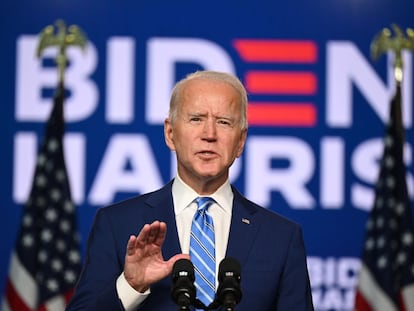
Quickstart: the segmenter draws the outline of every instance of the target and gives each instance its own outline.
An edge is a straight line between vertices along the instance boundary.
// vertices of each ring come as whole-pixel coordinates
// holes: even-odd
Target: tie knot
[[[215,201],[213,198],[209,197],[197,197],[195,200],[197,204],[197,210],[199,211],[203,211],[207,210],[210,206],[210,205],[214,203]]]

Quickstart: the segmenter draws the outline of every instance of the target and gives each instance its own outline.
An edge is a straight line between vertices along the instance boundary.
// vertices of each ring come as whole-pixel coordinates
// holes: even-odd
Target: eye
[[[230,120],[226,119],[219,119],[218,122],[218,124],[224,126],[228,127],[232,127],[232,122]]]
[[[197,116],[192,116],[194,117],[190,117],[190,122],[193,123],[197,123],[201,122],[201,118]]]

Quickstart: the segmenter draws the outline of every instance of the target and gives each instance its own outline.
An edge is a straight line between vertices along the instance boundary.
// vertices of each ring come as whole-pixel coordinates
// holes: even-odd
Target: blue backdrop
[[[373,202],[373,188],[378,172],[378,161],[382,152],[382,138],[394,85],[391,73],[392,55],[384,55],[375,63],[370,56],[370,43],[383,27],[396,23],[403,28],[414,26],[414,2],[407,0],[341,0],[289,1],[241,0],[196,2],[192,1],[63,1],[5,1],[0,2],[1,47],[0,52],[0,106],[2,154],[0,181],[1,208],[0,229],[0,292],[4,291],[10,253],[14,244],[24,202],[30,188],[37,146],[51,107],[51,95],[56,84],[56,72],[51,59],[57,52],[50,48],[40,61],[35,58],[37,35],[44,27],[62,18],[68,24],[78,24],[90,38],[86,50],[69,49],[69,66],[66,79],[69,96],[66,106],[66,154],[73,195],[76,204],[83,249],[96,209],[129,196],[155,189],[175,175],[173,158],[164,143],[162,130],[172,84],[188,72],[203,68],[229,71],[237,75],[248,88],[250,103],[249,114],[250,127],[245,152],[232,171],[232,180],[249,198],[298,222],[303,226],[315,305],[317,310],[351,310],[367,216]],[[403,88],[408,184],[412,195],[412,56],[408,53],[404,55],[405,81]],[[277,247],[277,241],[269,236],[269,247]]]

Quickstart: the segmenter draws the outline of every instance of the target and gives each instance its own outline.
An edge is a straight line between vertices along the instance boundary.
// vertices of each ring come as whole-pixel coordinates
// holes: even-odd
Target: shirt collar
[[[180,178],[178,174],[177,175],[173,182],[172,189],[172,193],[174,204],[174,211],[176,215],[182,212],[186,208],[191,205],[196,197],[200,196]],[[224,184],[217,189],[214,193],[208,196],[213,198],[216,202],[225,212],[230,213],[232,208],[234,194],[233,194],[229,180],[228,178]]]

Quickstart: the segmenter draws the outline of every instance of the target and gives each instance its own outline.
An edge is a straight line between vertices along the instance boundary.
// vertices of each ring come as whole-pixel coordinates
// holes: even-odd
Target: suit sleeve
[[[283,272],[279,290],[277,311],[314,311],[313,305],[309,277],[307,268],[305,247],[301,229],[298,225],[292,235],[291,241]]]
[[[116,280],[123,270],[123,263],[120,259],[117,250],[120,247],[115,239],[112,228],[107,215],[103,210],[99,210],[96,216],[90,233],[87,246],[84,266],[73,297],[66,311],[72,311],[89,310],[87,311],[124,310],[120,301],[119,301],[116,289]]]

